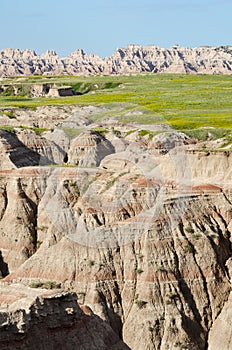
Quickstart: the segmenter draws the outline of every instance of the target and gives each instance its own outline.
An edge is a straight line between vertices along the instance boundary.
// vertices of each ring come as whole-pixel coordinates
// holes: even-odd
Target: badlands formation
[[[117,49],[110,57],[101,58],[94,54],[86,54],[82,49],[78,49],[66,57],[60,58],[52,49],[39,56],[32,50],[6,49],[0,51],[0,76],[7,76],[30,75],[35,74],[40,75],[44,74],[55,75],[67,74],[72,75],[109,74],[122,74],[143,72],[193,74],[231,74],[232,70],[232,46],[217,46],[213,47],[205,46],[193,48],[183,48],[177,45],[167,49],[162,48],[155,46],[145,46],[129,45],[124,48]]]
[[[0,348],[5,350],[26,349],[30,350],[55,349],[127,349],[140,350],[149,349],[230,350],[232,345],[231,309],[232,305],[231,292],[232,261],[231,256],[232,208],[232,189],[231,185],[232,155],[229,149],[223,147],[223,140],[216,145],[214,150],[207,150],[213,143],[201,144],[182,133],[174,131],[168,126],[162,132],[160,125],[147,125],[148,132],[141,132],[141,125],[104,120],[99,124],[91,120],[92,113],[101,113],[101,107],[80,107],[76,106],[54,107],[49,106],[32,110],[14,109],[14,115],[18,118],[10,119],[12,130],[0,130],[1,159],[0,200],[0,297]],[[51,130],[38,135],[31,129],[20,129],[21,124],[31,128],[36,119],[38,127],[48,126]],[[71,138],[65,131],[64,124],[79,132]],[[1,114],[2,125],[7,115]]]

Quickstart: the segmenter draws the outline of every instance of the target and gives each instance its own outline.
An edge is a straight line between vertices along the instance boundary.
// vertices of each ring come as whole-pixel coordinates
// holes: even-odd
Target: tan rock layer
[[[77,219],[83,216],[89,227],[96,229],[97,235],[105,234],[99,223],[102,219],[97,209],[89,210],[88,202],[84,203],[81,188],[83,177],[76,177],[76,183],[66,177],[71,175],[74,169],[64,169],[62,176],[57,183],[47,180],[46,190],[38,206],[37,237],[42,243],[35,253],[4,280],[21,281],[25,283],[35,280],[55,280],[61,282],[65,288],[73,288],[85,304],[89,305],[93,311],[109,322],[118,334],[123,333],[123,339],[133,349],[144,349],[145,345],[160,349],[172,349],[171,344],[186,346],[191,349],[205,349],[208,333],[223,308],[230,291],[230,273],[226,264],[231,255],[230,229],[232,208],[230,190],[211,185],[196,186],[192,194],[186,197],[186,210],[180,215],[180,203],[174,189],[167,187],[168,195],[159,214],[154,219],[150,227],[134,240],[123,245],[108,247],[86,246],[67,238],[67,232],[75,227],[71,219],[71,212]],[[131,221],[116,212],[114,217],[104,211],[105,220],[112,228],[121,222],[121,233],[128,235],[133,228]],[[135,193],[138,200],[144,202],[143,191],[147,184],[143,181],[136,181]],[[60,217],[54,220],[46,206],[50,198],[54,210],[58,198]],[[102,195],[109,198],[117,196],[117,186],[111,183],[111,190],[106,187]],[[103,182],[105,172],[99,171],[99,175],[93,174],[95,184]],[[138,203],[134,202],[129,205],[134,208],[133,215],[139,210]],[[82,175],[85,176],[86,170],[82,169]],[[60,187],[60,179],[65,187]],[[114,235],[120,231],[112,230]],[[128,177],[128,173],[122,176]],[[65,216],[61,216],[64,210]],[[97,221],[94,215],[98,215]]]
[[[181,152],[179,142],[174,135],[169,135],[169,146],[156,149],[157,143],[151,143],[149,148],[136,142],[117,153],[105,152],[99,167],[28,167],[12,169],[2,166],[0,183],[0,271],[6,281],[19,281],[27,285],[36,280],[61,282],[63,288],[76,291],[82,304],[87,304],[91,310],[109,323],[115,332],[121,335],[131,349],[141,350],[145,348],[164,349],[185,348],[199,350],[207,348],[209,332],[212,328],[212,339],[221,331],[216,322],[223,310],[231,290],[231,243],[232,223],[231,156],[229,152],[188,151]],[[86,143],[93,145],[92,140],[97,140],[95,147],[106,140],[88,132]],[[78,151],[74,156],[78,159],[83,135],[72,142]],[[13,302],[14,296],[9,292],[5,302]],[[83,151],[88,161],[88,148]],[[222,320],[227,321],[227,317],[222,315]],[[162,137],[155,141],[164,142]],[[4,319],[5,314],[0,312]]]
[[[0,284],[0,346],[2,350],[15,350],[19,349],[32,350],[45,350],[60,349],[73,350],[77,349],[90,350],[107,349],[118,350],[129,349],[119,338],[108,324],[104,322],[97,316],[92,313],[88,307],[84,305],[80,308],[77,302],[77,297],[74,293],[54,292],[42,290],[35,290],[22,286],[18,284],[9,286]]]

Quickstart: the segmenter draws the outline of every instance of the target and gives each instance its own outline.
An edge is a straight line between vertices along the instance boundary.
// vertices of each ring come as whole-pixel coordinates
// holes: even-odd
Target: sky
[[[55,50],[59,56],[64,57],[79,48],[83,49],[87,54],[94,53],[102,57],[109,56],[118,48],[122,48],[129,44],[144,45],[153,45],[168,48],[176,44],[185,47],[232,45],[232,23],[231,19],[232,7],[232,0],[35,0],[0,0],[0,50],[6,48],[33,49],[38,54],[43,54],[47,49]]]

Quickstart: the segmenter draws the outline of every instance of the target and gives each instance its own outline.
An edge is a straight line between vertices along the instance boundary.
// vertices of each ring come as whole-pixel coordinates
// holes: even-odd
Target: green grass
[[[152,139],[155,134],[155,133],[148,130],[140,130],[138,133],[139,136],[141,137],[148,136],[149,139]]]
[[[105,137],[106,133],[110,131],[105,128],[99,127],[98,128],[94,128],[93,130],[98,133],[104,137]]]
[[[205,127],[213,127],[223,129],[232,129],[232,76],[216,75],[189,75],[141,74],[133,76],[105,76],[77,77],[64,76],[58,77],[27,77],[24,81],[20,81],[20,87],[24,92],[28,90],[28,85],[35,83],[43,83],[47,82],[62,85],[71,85],[75,91],[82,93],[82,95],[56,98],[32,98],[25,96],[6,96],[0,95],[0,102],[1,108],[36,108],[37,106],[52,105],[78,105],[82,106],[86,105],[103,106],[107,108],[106,112],[94,117],[97,119],[107,116],[115,116],[119,121],[126,122],[135,122],[147,124],[152,124],[156,123],[163,124],[167,123],[177,130],[190,130]],[[139,114],[127,115],[127,112],[140,110],[144,114]],[[14,79],[14,83],[17,83],[17,79]],[[8,79],[8,83],[12,80]]]
[[[24,129],[33,130],[37,135],[41,136],[43,133],[44,132],[49,130],[51,129],[44,128],[32,127],[24,126],[20,125],[19,128]]]
[[[0,131],[1,129],[13,134],[15,134],[15,131],[13,126],[7,125],[1,125],[0,127]]]
[[[4,111],[4,113],[2,114],[4,114],[10,119],[17,119],[15,115],[14,116],[13,112],[9,111]]]
[[[43,133],[44,132],[50,130],[46,128],[31,127],[25,126],[20,125],[19,128],[24,129],[33,130],[37,135],[41,136]],[[14,126],[8,125],[0,125],[0,131],[1,129],[7,131],[11,133],[15,133]]]
[[[201,141],[205,141],[209,139],[214,140],[221,138],[225,138],[225,143],[230,143],[232,140],[231,130],[230,129],[220,128],[213,129],[211,128],[197,128],[199,129],[187,130],[186,129],[185,133],[192,138],[195,138]]]

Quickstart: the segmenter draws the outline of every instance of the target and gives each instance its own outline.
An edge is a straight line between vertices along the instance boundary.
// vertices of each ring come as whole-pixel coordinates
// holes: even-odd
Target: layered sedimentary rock
[[[35,290],[18,284],[9,285],[0,283],[0,346],[2,350],[15,350],[20,349],[31,350],[35,349],[37,350],[44,349],[51,350],[55,348],[69,350],[81,349],[85,350],[94,349],[99,349],[106,350],[110,349],[118,350],[129,349],[119,338],[108,324],[104,322],[97,316],[93,314],[91,310],[84,305],[80,307],[77,302],[77,296],[73,293],[54,291],[48,291],[40,289]]]
[[[60,58],[54,51],[50,50],[40,56],[31,50],[5,49],[0,52],[0,76],[7,76],[25,75],[40,74],[53,74],[57,75],[62,74],[80,75],[81,74],[87,75],[92,74],[120,74],[144,72],[194,74],[198,73],[207,74],[231,74],[232,49],[231,46],[217,46],[211,47],[205,46],[194,48],[183,48],[179,46],[173,46],[167,49],[162,48],[155,46],[145,46],[129,45],[124,48],[120,48],[115,51],[112,56],[101,58],[93,54],[88,55],[83,50],[79,49],[64,58]]]
[[[87,167],[92,166],[98,166],[103,158],[112,153],[114,153],[114,147],[105,137],[98,133],[94,131],[89,130],[81,134],[73,139],[70,146],[70,150],[68,154],[69,163],[75,165],[83,166]]]
[[[210,350],[214,350],[221,349],[227,350],[231,349],[232,345],[231,331],[232,325],[232,293],[230,293],[230,295],[222,311],[217,319],[213,325],[212,329],[210,330],[209,337],[209,345],[208,349]]]
[[[117,339],[115,333],[133,350],[153,349],[166,350],[171,349],[216,350],[220,341],[229,350],[231,335],[230,318],[232,199],[231,179],[232,175],[232,155],[228,150],[203,150],[185,134],[168,130],[151,138],[136,131],[131,133],[128,125],[116,125],[121,131],[120,137],[111,130],[103,136],[90,128],[89,120],[82,115],[83,110],[79,108],[80,118],[75,117],[78,111],[70,107],[71,115],[52,109],[48,122],[52,124],[69,122],[89,129],[70,140],[63,130],[46,131],[40,136],[31,130],[22,131],[15,128],[15,133],[2,131],[2,139],[0,193],[0,276],[4,278],[4,283],[25,284],[19,288],[19,293],[27,294],[31,283],[48,281],[60,284],[63,290],[75,292],[80,303],[87,306],[106,323],[102,324],[108,338],[100,338],[103,343],[96,343],[94,331],[92,339],[82,324],[90,320],[80,312],[73,294],[45,296],[43,291],[33,292],[29,314],[15,306],[12,319],[11,308],[0,310],[0,317],[3,324],[2,345],[14,349],[16,337],[24,345],[33,348],[31,334],[36,342],[38,332],[45,332],[43,347],[47,346],[46,337],[52,333],[54,341],[65,348],[58,334],[66,324],[71,349],[74,343],[85,339],[88,349],[102,348],[123,349],[127,347]],[[30,151],[40,156],[41,149],[47,158],[60,161],[63,150],[67,154],[65,165],[57,166],[43,165],[26,156]],[[6,155],[16,151],[24,155],[24,162],[16,164]],[[13,304],[7,301],[7,295],[11,295],[5,284],[2,293],[5,304]],[[42,313],[45,320],[44,330],[39,327]],[[96,325],[96,332],[102,335],[101,326]],[[20,301],[20,305],[28,311],[28,306]],[[91,323],[95,324],[97,317],[93,316]],[[57,316],[50,321],[54,311]],[[19,316],[15,324],[13,318]],[[12,326],[16,331],[12,336]],[[58,157],[58,148],[62,150]]]
[[[49,162],[52,164],[60,164],[64,163],[64,160],[66,156],[66,152],[59,146],[56,143],[38,135],[32,130],[28,130],[16,129],[15,132],[17,136],[17,137],[27,148],[32,150],[36,153],[40,155],[40,165],[46,164]]]
[[[35,152],[29,148],[25,147],[25,146],[17,137],[14,133],[3,130],[0,130],[0,139],[1,155],[0,153],[1,161],[1,169],[11,169],[17,167],[21,167],[29,165],[38,165],[40,160],[40,156]]]
[[[79,106],[45,106],[41,107],[38,107],[34,109],[25,109],[5,108],[3,114],[1,110],[0,117],[0,125],[9,125],[15,127],[21,127],[22,125],[27,127],[36,128],[54,129],[56,128],[73,129],[83,128],[91,123],[91,113],[98,114],[102,112],[101,108],[90,106],[79,107]],[[14,118],[9,118],[4,112],[13,114]],[[58,140],[59,146],[61,146],[61,141],[59,137]],[[60,133],[62,131],[59,129],[55,131]]]

